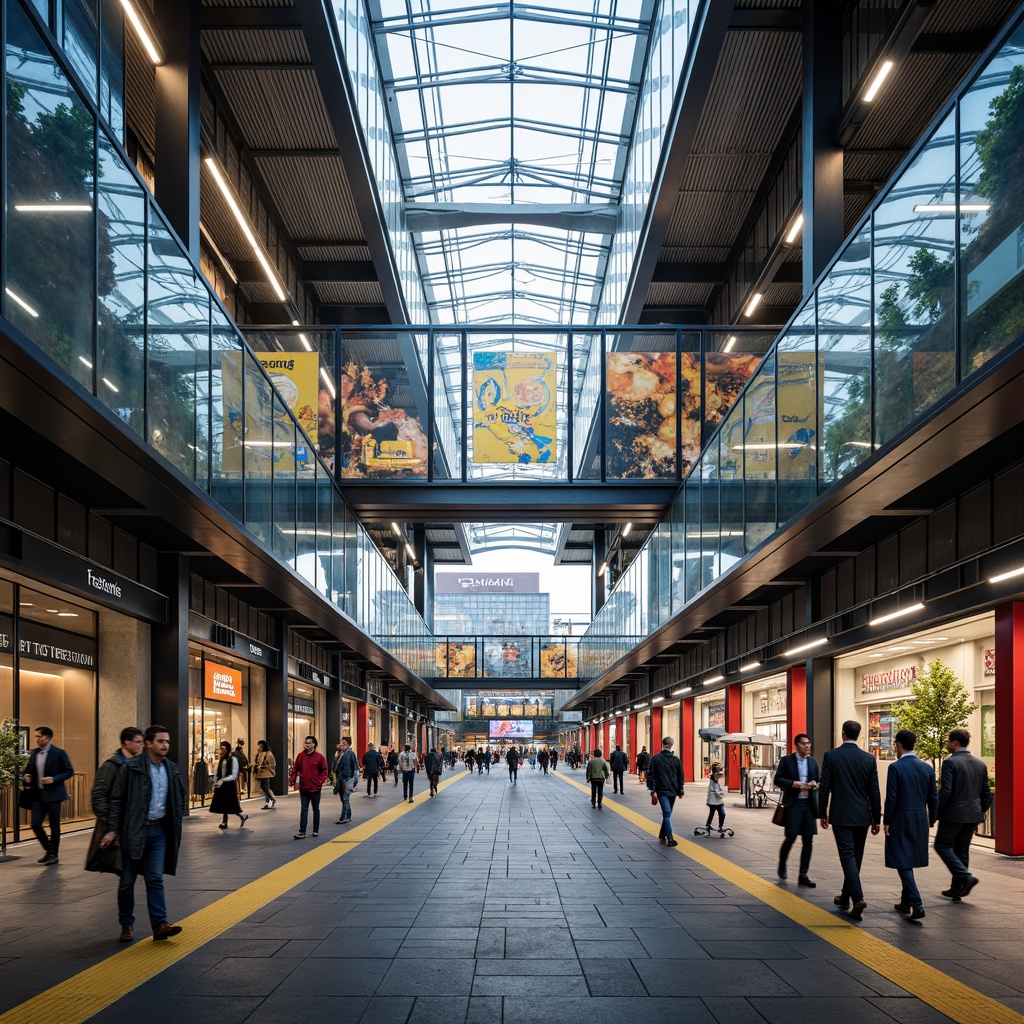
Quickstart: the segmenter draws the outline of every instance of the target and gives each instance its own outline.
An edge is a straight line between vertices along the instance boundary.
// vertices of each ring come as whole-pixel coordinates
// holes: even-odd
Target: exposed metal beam
[[[923,33],[918,36],[911,47],[911,52],[919,54],[981,54],[992,40],[993,36],[991,32],[977,31],[979,32],[945,33]]]
[[[651,283],[716,283],[724,281],[728,271],[727,264],[721,263],[659,262],[654,269]]]
[[[286,158],[290,159],[307,158],[338,158],[340,154],[337,148],[289,148],[285,149],[251,148],[246,151],[250,157],[257,159],[277,159]],[[320,242],[306,244],[328,244]],[[361,240],[358,244],[364,244]]]
[[[800,7],[784,9],[753,9],[733,11],[729,27],[731,31],[801,32],[802,22]]]
[[[407,225],[411,231],[428,231],[493,224],[525,223],[553,227],[565,230],[607,234],[615,233],[619,207],[605,204],[529,204],[415,203],[405,205]]]
[[[268,61],[264,62],[256,61],[241,61],[239,62],[227,62],[207,63],[207,68],[214,72],[263,71],[273,72],[284,71],[313,71],[313,66],[310,62]]]
[[[204,7],[201,16],[201,26],[203,30],[272,29],[277,30],[286,29],[299,30],[302,26],[294,8],[288,7],[254,7],[250,8],[234,7]]]
[[[297,268],[298,277],[307,282],[338,283],[364,283],[377,281],[376,268],[371,261],[302,261]],[[255,261],[244,261],[231,264],[240,283],[266,281],[266,275],[260,264]]]
[[[651,305],[644,306],[637,322],[643,325],[671,325],[682,324],[695,325],[708,322],[709,316],[708,310],[704,307]]]
[[[384,305],[330,304],[319,304],[318,307],[322,323],[344,325],[348,324],[363,325],[388,325],[392,322],[389,316],[388,309]]]

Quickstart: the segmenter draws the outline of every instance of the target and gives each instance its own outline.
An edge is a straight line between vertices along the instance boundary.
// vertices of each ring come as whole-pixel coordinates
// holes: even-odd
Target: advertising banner
[[[489,740],[518,740],[522,739],[529,740],[534,738],[534,723],[530,720],[489,720]]]
[[[577,645],[564,642],[553,641],[542,644],[540,649],[541,671],[541,678],[557,678],[574,677],[578,676]]]
[[[473,463],[478,464],[544,464],[556,461],[556,360],[552,354],[521,352],[476,352],[474,356],[473,381]]]
[[[213,700],[242,705],[242,674],[240,670],[207,660],[204,664],[204,695],[207,700]]]
[[[608,475],[615,478],[655,479],[675,476],[678,407],[675,352],[608,352],[606,356],[607,423],[606,428]],[[682,404],[684,423],[684,451],[687,447],[687,429],[695,438],[694,451],[700,451],[700,422],[687,418],[691,408],[700,411],[699,364],[693,389],[684,379],[685,398]]]
[[[521,718],[550,717],[553,713],[553,691],[465,691],[463,695],[463,712],[466,718],[506,718],[510,717]]]

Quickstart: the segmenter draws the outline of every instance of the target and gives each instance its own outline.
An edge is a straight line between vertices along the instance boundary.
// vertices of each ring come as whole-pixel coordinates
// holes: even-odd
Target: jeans
[[[724,804],[713,805],[709,804],[709,811],[705,827],[710,828],[717,811],[718,818],[718,829],[724,828],[725,814]]]
[[[509,768],[509,776],[510,780],[513,784],[517,784],[518,765],[514,766],[510,765]]]
[[[613,792],[624,792],[624,771],[613,771]]]
[[[832,825],[840,861],[844,876],[844,882],[841,893],[842,904],[863,901],[863,893],[859,873],[869,826],[846,826]]]
[[[899,877],[901,881],[902,889],[900,901],[902,904],[917,908],[923,908],[923,902],[915,880],[913,868],[896,869]]]
[[[321,790],[311,792],[300,790],[300,801],[301,805],[300,814],[299,833],[306,833],[309,807],[312,803],[313,809],[313,832],[319,832],[320,826],[320,806]]]
[[[977,824],[943,821],[939,821],[934,844],[934,849],[951,873],[953,889],[962,888],[970,876],[969,865],[971,842],[977,828]],[[33,807],[33,822],[35,812]]]
[[[398,773],[397,766],[391,768],[393,779],[393,786],[397,786],[398,780]]]
[[[402,771],[403,795],[403,799],[410,799],[413,797],[414,783],[416,771]]]
[[[340,820],[345,821],[351,820],[351,806],[350,801],[351,795],[347,783],[343,780],[339,780],[338,786],[340,799],[342,804],[342,812]]]
[[[34,833],[46,852],[54,857],[58,856],[61,835],[60,820],[62,804],[60,801],[46,802],[37,799],[33,802],[31,810],[31,826]],[[43,820],[48,818],[50,825],[50,832],[49,837],[43,827]]]
[[[601,806],[603,801],[603,795],[604,779],[591,779],[591,798],[592,806]]]
[[[431,773],[428,775],[430,792],[435,794],[438,790],[438,788],[440,773]]]
[[[780,866],[784,867],[789,853],[797,837],[801,837],[802,844],[800,856],[799,875],[806,875],[809,869],[813,847],[813,839],[816,828],[810,801],[798,799],[786,809],[785,826],[785,838],[780,850],[779,858]]]
[[[270,804],[274,799],[270,784],[270,778],[262,778],[258,780],[265,799],[265,803]]]
[[[369,796],[371,791],[371,785],[373,790],[373,794],[376,795],[378,791],[378,775],[367,776],[366,782],[367,796]]]
[[[163,875],[167,838],[163,822],[147,826],[147,836],[142,855],[138,860],[123,855],[123,868],[117,893],[119,920],[120,925],[134,925],[134,888],[139,872],[143,874],[146,889],[148,914],[153,931],[167,920]]]
[[[672,811],[676,797],[673,795],[662,793],[657,794],[663,816],[663,820],[659,835],[660,839],[672,840],[673,838],[671,819]]]

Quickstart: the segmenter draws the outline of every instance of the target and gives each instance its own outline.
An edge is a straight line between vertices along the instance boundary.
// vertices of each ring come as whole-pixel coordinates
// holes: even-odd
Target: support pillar
[[[609,750],[611,726],[611,721],[604,721],[602,728],[602,744],[601,748],[604,757],[607,758]]]
[[[727,687],[725,691],[725,728],[727,732],[739,732],[742,728],[741,712],[742,708],[742,685],[734,684]],[[741,786],[741,755],[742,747],[737,744],[727,744],[726,779],[727,790],[739,790]]]
[[[639,752],[638,738],[637,733],[637,716],[635,712],[629,715],[629,741],[628,752],[631,766],[635,766],[636,757]]]
[[[622,716],[618,716],[615,721],[615,727],[614,744],[621,747],[624,741],[624,721]]]
[[[1015,796],[1016,784],[1024,769],[1024,603],[1016,602],[995,608],[996,673],[995,677],[996,737],[995,775],[998,782],[994,807],[994,835],[996,852],[1010,856],[1024,855],[1024,808]],[[976,742],[974,752],[980,751],[980,742]]]
[[[592,618],[600,611],[604,604],[607,591],[606,577],[597,575],[607,556],[607,542],[605,529],[595,529],[593,542],[592,553],[593,560],[592,565],[593,572],[592,579]]]
[[[648,752],[653,755],[661,750],[662,732],[662,709],[659,705],[658,707],[652,707],[650,714],[651,734],[651,744]]]
[[[807,694],[807,688],[806,684],[807,676],[806,665],[792,666],[787,672],[786,693],[787,751],[793,749],[794,739],[799,733],[808,733]]]
[[[695,732],[694,709],[694,701],[691,697],[682,701],[681,712],[681,742],[687,757],[681,751],[680,756],[682,763],[685,782],[695,782],[694,754]]]
[[[340,742],[344,729],[341,719],[342,713],[342,707],[340,689],[340,675],[338,671],[340,664],[340,659],[338,655],[333,655],[331,659],[331,673],[335,682],[335,687],[326,693],[326,734],[322,741],[324,745],[323,753],[330,764],[333,759],[335,749]]]
[[[355,713],[356,719],[356,735],[353,740],[357,746],[357,754],[361,762],[363,755],[367,752],[369,729],[369,705],[364,701],[359,701],[356,705]]]
[[[840,741],[839,730],[835,724],[834,701],[834,684],[833,661],[831,657],[808,659],[805,667],[806,683],[806,731],[812,738],[819,763],[821,755]]]
[[[170,759],[179,765],[184,777],[190,774],[190,735],[188,715],[189,683],[189,654],[188,631],[189,607],[189,566],[187,557],[179,554],[166,554],[158,558],[158,590],[168,596],[168,619],[166,624],[153,626],[151,636],[151,720],[142,724],[144,729],[151,724],[160,724],[168,728],[171,744]]]
[[[289,782],[288,749],[289,732],[288,725],[288,676],[289,634],[285,619],[276,619],[275,624],[276,639],[279,650],[278,666],[266,669],[266,693],[265,697],[266,717],[266,739],[270,748],[275,754],[276,774],[270,785],[274,793],[287,794]],[[319,742],[323,743],[323,737],[318,737]]]

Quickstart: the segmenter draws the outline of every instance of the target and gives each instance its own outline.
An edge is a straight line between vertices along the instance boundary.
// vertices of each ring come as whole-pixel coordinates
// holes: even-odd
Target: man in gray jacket
[[[181,932],[181,926],[168,923],[163,881],[163,874],[175,874],[186,798],[185,788],[178,767],[167,758],[170,746],[169,732],[162,725],[152,725],[144,733],[144,752],[121,765],[110,796],[107,819],[107,832],[99,845],[105,848],[118,841],[122,849],[123,869],[118,890],[118,907],[122,942],[132,942],[134,920],[134,886],[139,873],[143,873],[147,895],[147,904],[154,940],[164,940]]]
[[[980,881],[969,872],[970,845],[978,824],[991,804],[987,766],[981,759],[969,753],[970,735],[967,730],[957,728],[949,733],[947,747],[951,756],[943,762],[938,798],[938,828],[933,847],[952,874],[952,886],[941,893],[959,903]]]

